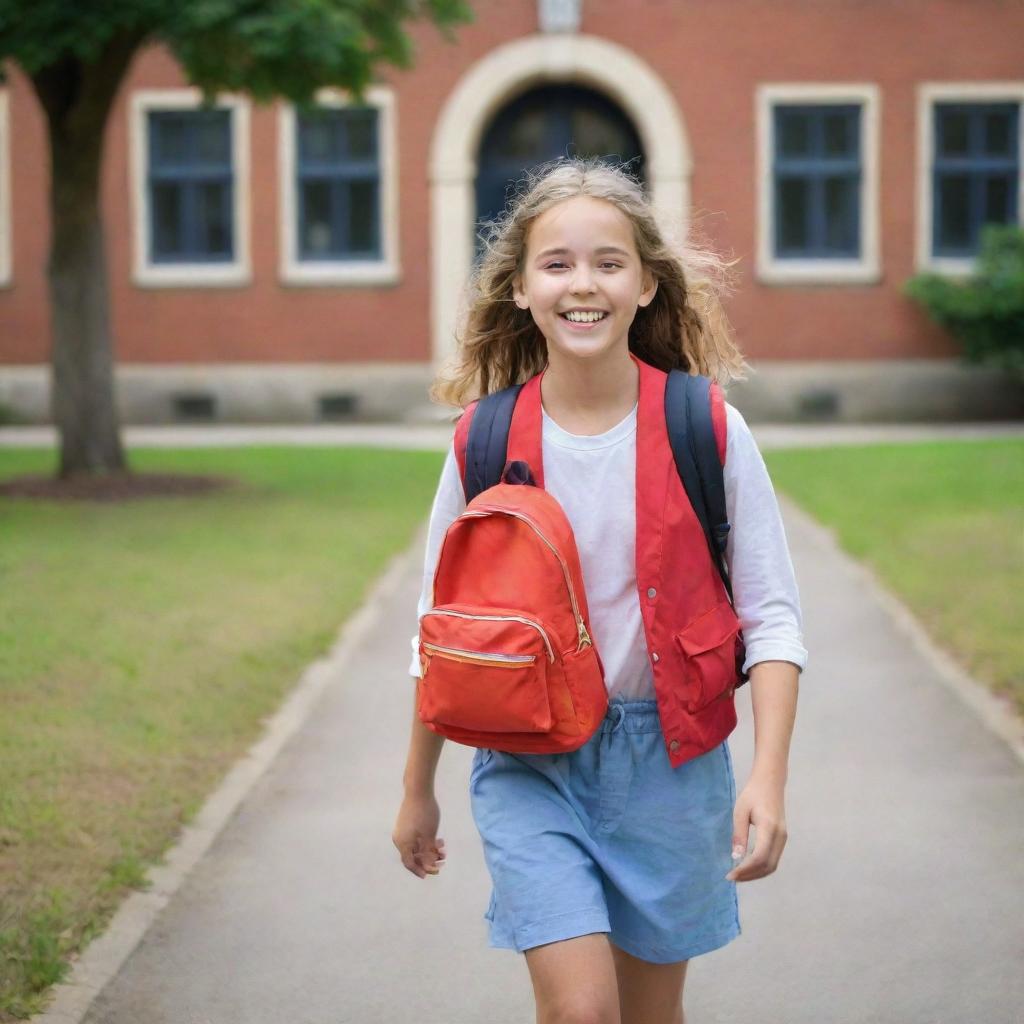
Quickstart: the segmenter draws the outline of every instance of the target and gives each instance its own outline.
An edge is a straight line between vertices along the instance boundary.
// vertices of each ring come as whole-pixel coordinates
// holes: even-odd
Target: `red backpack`
[[[510,462],[499,483],[478,494],[450,526],[443,541],[434,578],[431,608],[419,620],[421,675],[417,684],[417,713],[433,732],[467,745],[527,753],[558,753],[578,749],[595,733],[608,709],[602,662],[590,636],[587,603],[579,557],[571,526],[560,504],[551,494],[536,486],[525,462]]]

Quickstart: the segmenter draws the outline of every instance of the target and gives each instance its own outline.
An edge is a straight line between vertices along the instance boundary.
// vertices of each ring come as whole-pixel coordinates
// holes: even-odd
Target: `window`
[[[768,283],[800,283],[807,282],[866,283],[879,279],[877,208],[877,90],[872,86],[777,86],[761,86],[758,92],[759,166],[758,277]]]
[[[988,223],[1013,224],[1021,222],[1022,186],[1021,106],[1024,101],[1024,85],[1002,86],[992,83],[974,83],[966,85],[924,85],[920,89],[919,180],[920,188],[918,250],[918,268],[969,274],[980,247],[981,228]]]
[[[356,104],[334,90],[321,90],[313,108],[282,107],[280,128],[282,245],[282,277],[286,282],[300,284],[389,284],[399,279],[395,254],[396,222],[393,97],[390,88],[368,88],[364,103]]]
[[[133,192],[135,203],[135,279],[138,284],[159,286],[226,285],[245,283],[248,279],[248,106],[242,99],[220,98],[214,108],[201,108],[198,89],[135,93],[132,106]]]
[[[9,100],[6,90],[0,90],[0,287],[10,284],[12,276],[12,228],[10,194]]]

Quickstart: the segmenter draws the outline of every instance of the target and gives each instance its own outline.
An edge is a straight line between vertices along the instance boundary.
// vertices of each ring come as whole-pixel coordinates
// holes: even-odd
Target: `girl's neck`
[[[541,399],[545,411],[560,427],[570,433],[588,435],[603,433],[622,420],[637,404],[639,393],[639,371],[627,349],[599,362],[571,361],[559,357],[551,358],[541,380]]]

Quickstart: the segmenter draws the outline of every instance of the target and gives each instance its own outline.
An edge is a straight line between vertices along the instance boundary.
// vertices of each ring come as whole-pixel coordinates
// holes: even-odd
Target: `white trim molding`
[[[11,180],[9,95],[7,89],[0,89],[0,288],[12,284],[13,230],[11,203]]]
[[[252,279],[250,249],[250,160],[250,100],[242,94],[219,94],[214,108],[231,110],[232,147],[234,259],[228,262],[213,263],[187,262],[168,264],[150,262],[150,220],[147,206],[148,148],[148,112],[154,110],[195,109],[201,105],[202,93],[198,88],[138,90],[132,94],[129,109],[130,174],[133,224],[133,283],[143,287],[230,287],[248,284]]]
[[[933,226],[933,211],[932,174],[934,159],[934,110],[936,102],[1016,102],[1022,107],[1018,116],[1019,169],[1018,192],[1018,222],[1024,225],[1024,81],[975,82],[924,82],[917,85],[917,183],[915,265],[917,272],[932,272],[954,277],[968,276],[975,270],[976,258],[933,257],[931,253]]]
[[[484,131],[499,109],[527,87],[548,83],[574,83],[598,90],[620,105],[636,126],[646,156],[646,171],[657,218],[670,237],[685,239],[689,222],[691,148],[683,119],[671,91],[653,69],[628,49],[604,39],[589,35],[537,34],[499,46],[466,70],[451,92],[436,122],[430,154],[432,353],[435,362],[444,361],[455,349],[455,331],[464,305],[474,249],[475,187],[478,150]]]
[[[755,97],[755,114],[757,129],[757,177],[756,279],[762,283],[774,285],[807,284],[872,284],[881,279],[879,188],[880,110],[880,89],[873,83],[764,83],[757,86]],[[855,259],[776,259],[771,248],[775,230],[772,173],[774,145],[774,107],[781,104],[818,104],[857,104],[861,107],[860,129],[861,177],[859,197],[861,234],[861,256]]]
[[[380,171],[380,221],[382,258],[378,260],[302,261],[298,256],[297,194],[296,181],[297,160],[295,143],[296,116],[294,104],[282,102],[279,109],[278,126],[280,258],[279,277],[285,284],[354,286],[393,285],[400,282],[400,265],[398,253],[398,171],[399,161],[395,95],[392,86],[374,85],[365,89],[365,102],[378,109],[378,160]],[[333,107],[349,106],[354,100],[347,92],[333,88],[317,90],[315,97],[317,104]]]

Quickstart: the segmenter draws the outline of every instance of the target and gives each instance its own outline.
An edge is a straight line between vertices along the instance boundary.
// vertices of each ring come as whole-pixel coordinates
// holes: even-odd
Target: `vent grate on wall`
[[[797,411],[800,418],[810,420],[834,420],[838,418],[840,404],[839,395],[835,390],[807,390],[797,396]]]
[[[356,414],[358,406],[358,399],[356,394],[350,393],[323,393],[318,398],[318,407],[319,419],[327,421],[344,420],[353,418]]]
[[[181,422],[207,422],[215,420],[217,415],[215,397],[207,393],[180,393],[172,396],[172,404],[174,419]]]

